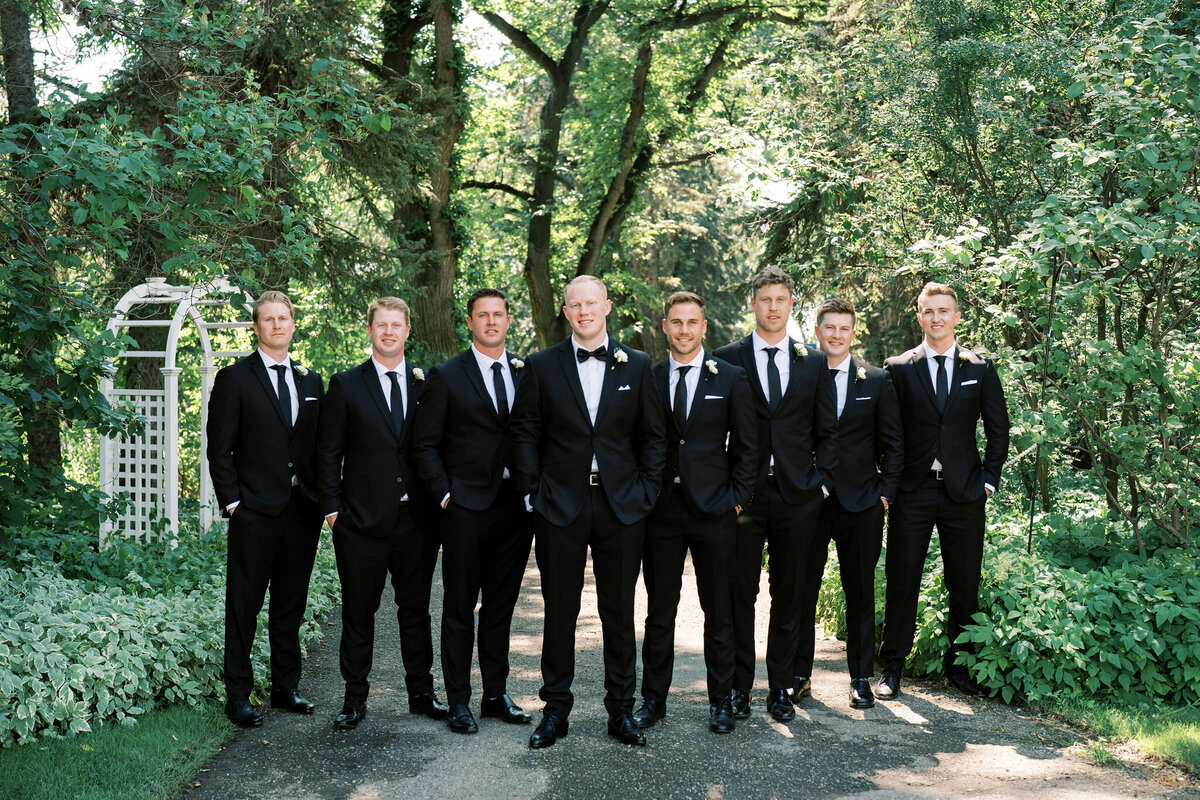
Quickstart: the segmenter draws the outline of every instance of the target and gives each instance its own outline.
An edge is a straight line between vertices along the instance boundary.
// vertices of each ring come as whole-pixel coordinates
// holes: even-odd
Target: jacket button
[[[294,467],[292,462],[288,462],[287,466],[290,468]]]
[[[396,476],[396,483],[400,484],[401,482],[402,484],[402,478],[398,476],[397,478]]]
[[[680,445],[684,445],[685,444],[685,440],[684,439],[680,439],[679,442]]]

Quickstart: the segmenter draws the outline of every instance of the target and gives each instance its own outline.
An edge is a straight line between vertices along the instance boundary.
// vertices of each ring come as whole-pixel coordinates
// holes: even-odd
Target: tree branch
[[[475,9],[490,24],[509,40],[517,49],[524,53],[536,63],[557,83],[560,79],[560,70],[558,64],[525,33],[494,12]]]
[[[698,162],[707,160],[716,156],[724,154],[728,152],[727,148],[719,148],[714,150],[708,150],[693,154],[683,158],[660,162],[653,165],[654,169],[667,169],[687,165]]]
[[[478,189],[495,190],[503,192],[519,198],[527,202],[532,200],[532,194],[501,181],[486,181],[468,180],[461,183],[461,188],[465,189],[469,189],[473,188]]]

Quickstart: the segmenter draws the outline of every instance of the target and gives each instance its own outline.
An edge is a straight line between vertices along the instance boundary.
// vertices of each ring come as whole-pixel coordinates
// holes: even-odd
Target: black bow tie
[[[591,351],[581,348],[577,348],[577,359],[579,363],[584,363],[591,357],[603,362],[606,358],[607,352],[606,346],[601,346]]]

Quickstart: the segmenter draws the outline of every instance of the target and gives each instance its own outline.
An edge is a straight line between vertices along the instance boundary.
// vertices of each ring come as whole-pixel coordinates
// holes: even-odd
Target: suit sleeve
[[[734,376],[730,406],[731,412],[728,457],[731,465],[730,476],[732,493],[735,504],[746,508],[751,505],[758,471],[759,445],[755,402],[746,372],[738,368]]]
[[[444,432],[449,396],[447,382],[442,370],[436,367],[431,370],[423,390],[413,423],[412,451],[414,466],[422,483],[426,486],[431,497],[440,505],[441,500],[450,490],[450,483],[441,459],[440,446]]]
[[[876,406],[875,427],[876,459],[880,474],[879,478],[880,494],[890,501],[895,499],[904,462],[903,437],[903,427],[897,394],[890,375],[885,371],[880,390],[880,396]]]
[[[536,495],[538,487],[539,463],[539,437],[541,429],[541,415],[536,361],[531,358],[527,361],[526,372],[517,388],[510,417],[510,426],[512,434],[512,458],[520,493],[524,495]]]
[[[222,515],[228,517],[227,506],[242,499],[234,457],[234,446],[239,437],[240,413],[239,393],[236,381],[227,368],[217,373],[209,401],[207,428],[207,455],[210,474]]]
[[[637,441],[640,445],[637,451],[639,475],[649,502],[648,510],[652,507],[659,493],[667,453],[665,416],[658,394],[649,359],[645,357],[640,384],[641,400],[640,416],[637,427]]]
[[[983,481],[999,489],[1002,468],[1008,454],[1010,424],[1006,401],[1002,385],[993,363],[988,359],[985,363],[986,367],[981,395],[981,413],[986,441],[983,463]]]
[[[319,421],[316,451],[316,479],[321,514],[326,515],[340,512],[341,507],[342,463],[345,449],[346,401],[340,374],[332,377],[322,403]]]
[[[832,492],[836,490],[833,478],[837,468],[838,458],[837,433],[838,428],[836,390],[827,368],[822,365],[818,372],[817,388],[813,406],[813,438],[817,469],[821,476],[821,483]]]

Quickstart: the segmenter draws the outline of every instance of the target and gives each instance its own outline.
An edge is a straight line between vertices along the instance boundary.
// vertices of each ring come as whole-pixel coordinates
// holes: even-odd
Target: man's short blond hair
[[[295,315],[293,303],[285,293],[274,290],[268,290],[261,295],[254,303],[252,307],[252,321],[257,324],[259,315],[259,311],[262,306],[269,303],[278,303],[286,306],[291,317],[295,320]]]
[[[956,291],[947,284],[935,282],[928,282],[922,289],[917,299],[917,305],[918,309],[923,308],[925,301],[933,296],[942,295],[949,296],[954,302],[956,310],[958,307],[958,299]]]
[[[375,314],[378,310],[383,309],[399,311],[403,313],[406,325],[411,325],[411,318],[410,309],[408,305],[403,299],[392,296],[386,296],[377,299],[369,305],[368,314],[368,326],[372,325]]]
[[[608,299],[607,288],[603,281],[596,277],[591,275],[580,275],[570,281],[564,288],[564,306],[566,303],[568,294],[570,289],[578,285],[591,284],[598,286],[602,293],[604,299]]]

